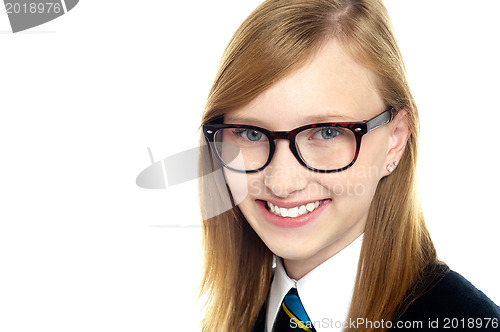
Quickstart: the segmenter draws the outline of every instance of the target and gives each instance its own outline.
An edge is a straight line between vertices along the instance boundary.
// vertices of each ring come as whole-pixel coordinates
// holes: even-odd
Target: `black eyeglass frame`
[[[369,120],[358,122],[336,122],[320,123],[305,125],[294,129],[290,131],[271,131],[257,126],[236,124],[226,124],[214,123],[221,120],[220,118],[202,125],[203,133],[210,145],[212,150],[220,163],[226,168],[236,172],[245,173],[253,173],[261,171],[269,165],[275,152],[276,146],[274,141],[278,139],[284,139],[289,140],[289,147],[292,153],[301,165],[312,171],[322,173],[332,173],[344,171],[354,165],[358,157],[361,145],[362,137],[369,132],[381,126],[391,122],[394,118],[397,112],[393,107],[389,107],[388,109]],[[356,151],[352,161],[346,166],[342,168],[329,170],[322,170],[311,167],[303,160],[296,146],[295,138],[300,132],[316,127],[339,127],[348,129],[352,131],[356,139]],[[260,168],[253,170],[241,170],[232,168],[223,161],[214,145],[215,135],[218,130],[232,128],[255,130],[261,132],[266,136],[269,142],[269,156],[265,164]]]

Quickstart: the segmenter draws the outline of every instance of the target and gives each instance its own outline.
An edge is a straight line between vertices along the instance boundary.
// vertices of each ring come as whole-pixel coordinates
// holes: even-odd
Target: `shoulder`
[[[403,313],[396,318],[395,322],[423,322],[423,327],[432,328],[466,328],[474,326],[474,328],[484,328],[488,324],[490,329],[498,328],[500,321],[500,308],[494,303],[483,293],[462,276],[442,265],[437,265],[433,272],[428,275],[426,280],[422,282],[425,286],[425,290],[407,306]],[[435,326],[428,326],[432,321]]]

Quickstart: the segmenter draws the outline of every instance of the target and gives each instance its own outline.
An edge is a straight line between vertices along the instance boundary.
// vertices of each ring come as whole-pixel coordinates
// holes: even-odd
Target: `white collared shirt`
[[[363,235],[361,235],[344,249],[321,264],[297,281],[288,277],[280,257],[276,257],[276,267],[269,297],[266,320],[266,331],[271,332],[277,314],[284,297],[292,287],[296,288],[302,303],[317,332],[330,331],[342,331],[343,323],[346,319],[350,305],[355,282]]]

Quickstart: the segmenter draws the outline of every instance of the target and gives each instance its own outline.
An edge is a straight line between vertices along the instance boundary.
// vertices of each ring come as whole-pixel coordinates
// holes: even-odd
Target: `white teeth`
[[[285,208],[281,208],[269,202],[267,202],[267,204],[269,211],[279,216],[283,217],[287,217],[294,218],[308,213],[311,212],[321,205],[322,201],[315,201],[317,202],[308,203],[308,204],[295,207],[289,209]]]
[[[315,206],[315,204],[313,203],[309,203],[306,205],[306,209],[310,212],[312,212],[314,210]]]
[[[273,213],[275,212],[275,207],[272,203],[268,202],[268,206],[270,211]]]

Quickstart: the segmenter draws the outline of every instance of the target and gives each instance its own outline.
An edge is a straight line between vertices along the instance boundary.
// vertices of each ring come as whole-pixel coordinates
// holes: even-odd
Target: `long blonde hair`
[[[396,170],[380,181],[370,208],[349,315],[352,319],[363,318],[373,321],[393,320],[402,303],[409,303],[407,296],[423,268],[436,260],[436,253],[424,222],[416,186],[416,171],[419,124],[417,109],[408,84],[402,57],[395,39],[390,19],[382,2],[377,0],[268,0],[263,3],[246,19],[233,36],[223,56],[218,73],[211,89],[201,123],[210,121],[246,104],[270,86],[305,64],[324,43],[333,38],[341,42],[354,59],[375,73],[378,79],[378,89],[386,104],[408,112],[407,119],[411,133],[403,156]],[[249,225],[236,205],[231,210],[203,221],[204,274],[200,290],[207,298],[206,317],[203,323],[203,331],[250,331],[268,293],[272,274],[272,254]],[[202,214],[215,204],[221,204],[217,193],[228,189],[223,177],[202,179],[199,184]],[[218,165],[213,158],[200,160],[200,171],[205,174]],[[358,327],[358,331],[371,329]]]

